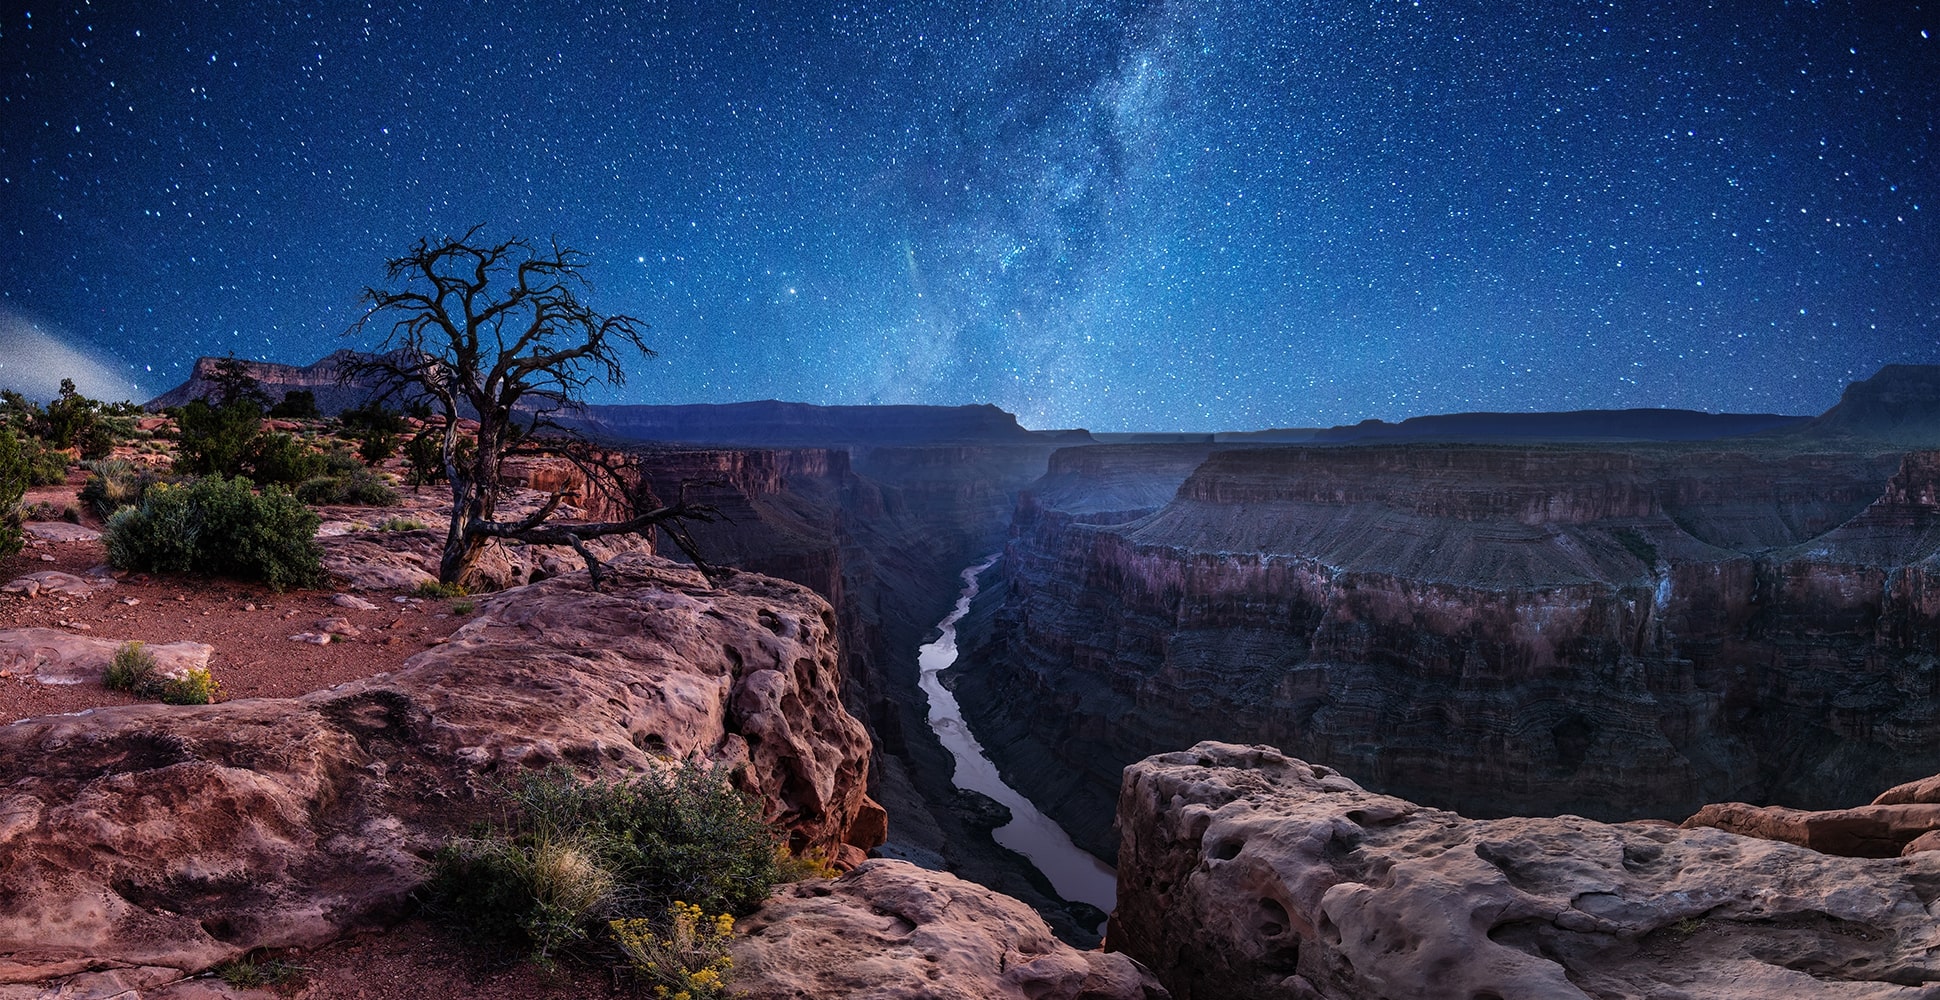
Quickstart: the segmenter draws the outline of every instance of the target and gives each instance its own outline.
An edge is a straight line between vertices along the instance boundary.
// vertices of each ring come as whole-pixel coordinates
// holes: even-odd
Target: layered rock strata
[[[1874,860],[1831,856],[1787,843],[1747,838],[1711,828],[1679,829],[1656,823],[1603,824],[1580,818],[1477,820],[1366,791],[1341,774],[1264,748],[1203,743],[1190,750],[1151,757],[1126,770],[1120,798],[1119,904],[1109,936],[1112,946],[1146,963],[1179,1000],[1302,998],[1309,1000],[1556,1000],[1629,997],[1924,999],[1940,987],[1940,935],[1932,912],[1940,895],[1940,852]]]
[[[423,856],[478,812],[482,793],[517,771],[559,765],[596,775],[640,772],[666,757],[700,756],[728,769],[794,847],[854,859],[879,840],[883,815],[865,796],[868,743],[861,725],[842,708],[832,614],[826,603],[799,586],[741,573],[717,586],[664,561],[636,555],[617,562],[605,592],[590,592],[582,572],[492,596],[450,642],[415,656],[396,672],[293,699],[253,699],[194,708],[142,705],[20,721],[0,732],[0,982],[30,981],[92,969],[133,968],[152,984],[263,948],[310,946],[394,919],[424,875]]]
[[[1011,780],[1092,849],[1108,856],[1114,845],[1106,817],[1120,768],[1145,755],[1205,738],[1269,742],[1333,764],[1371,786],[1479,815],[1574,812],[1595,817],[1683,817],[1707,801],[1782,801],[1813,809],[1856,804],[1854,790],[1940,771],[1940,674],[1934,650],[1940,611],[1932,568],[1940,552],[1940,463],[1928,453],[1899,456],[1464,446],[1215,450],[1161,507],[1141,513],[1114,484],[1100,503],[1073,477],[1020,503],[995,596],[966,619],[958,694],[980,736]],[[1115,448],[1094,448],[1052,467],[1104,462]]]

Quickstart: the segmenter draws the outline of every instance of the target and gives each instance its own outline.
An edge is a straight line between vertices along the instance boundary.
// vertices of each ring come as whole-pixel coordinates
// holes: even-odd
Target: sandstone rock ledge
[[[1680,829],[1659,823],[1604,824],[1575,817],[1475,820],[1369,792],[1329,769],[1287,757],[1270,748],[1201,743],[1191,751],[1156,755],[1127,768],[1120,796],[1119,902],[1108,940],[1150,967],[1180,1000],[1265,998],[1556,1000],[1563,998],[1940,998],[1940,852],[1885,859],[1834,857],[1788,843],[1748,838],[1711,828]]]
[[[834,881],[812,881],[785,887],[739,924],[733,952],[737,970],[735,989],[748,1000],[1049,1000],[1163,1000],[1169,995],[1147,971],[1124,955],[1078,951],[1056,939],[1041,917],[1026,904],[973,883],[896,860],[871,860]]]
[[[266,947],[309,947],[395,919],[423,877],[423,856],[478,813],[479,794],[495,779],[555,763],[606,774],[646,770],[656,756],[699,754],[730,768],[796,846],[853,858],[880,838],[881,814],[864,793],[869,748],[865,731],[841,706],[833,617],[826,603],[803,587],[742,573],[715,587],[690,570],[643,555],[620,560],[604,593],[589,591],[583,571],[492,596],[450,642],[415,656],[396,672],[293,699],[253,699],[196,708],[143,705],[32,719],[0,728],[0,984],[90,972],[115,972],[133,986],[151,985]]]

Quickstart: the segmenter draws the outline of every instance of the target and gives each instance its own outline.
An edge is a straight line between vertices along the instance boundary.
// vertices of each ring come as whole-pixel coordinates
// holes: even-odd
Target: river
[[[920,686],[929,700],[928,723],[955,759],[954,785],[995,799],[1010,809],[1013,820],[992,833],[997,843],[1028,858],[1066,900],[1087,903],[1109,913],[1115,905],[1115,871],[1073,843],[1065,831],[999,777],[997,769],[963,720],[960,706],[953,693],[942,684],[939,674],[957,660],[956,623],[965,615],[978,592],[976,577],[999,558],[994,555],[961,573],[964,586],[952,612],[939,623],[940,638],[919,648]]]

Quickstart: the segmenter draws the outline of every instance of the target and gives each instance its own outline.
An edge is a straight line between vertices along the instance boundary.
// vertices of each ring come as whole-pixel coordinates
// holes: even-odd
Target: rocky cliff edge
[[[1524,1000],[1579,998],[1931,998],[1940,993],[1939,851],[1876,859],[1843,857],[1705,826],[1682,829],[1658,822],[1608,824],[1572,817],[1475,820],[1367,791],[1333,770],[1288,757],[1268,747],[1202,743],[1190,751],[1155,755],[1126,769],[1120,797],[1119,905],[1108,936],[1113,946],[1146,963],[1181,1000],[1266,998]],[[1916,788],[1881,797],[1918,797]]]
[[[293,699],[251,699],[203,707],[133,706],[25,720],[0,729],[0,982],[27,982],[93,970],[119,970],[124,981],[158,983],[263,948],[312,946],[396,919],[425,872],[422,859],[448,833],[479,814],[482,791],[519,770],[562,764],[584,773],[640,772],[660,758],[699,755],[729,769],[798,850],[816,848],[854,860],[882,838],[883,814],[864,794],[868,745],[862,726],[841,708],[833,617],[826,603],[799,586],[745,573],[712,587],[696,573],[648,556],[618,560],[605,592],[590,591],[581,572],[492,596],[450,642],[409,659],[401,670]]]

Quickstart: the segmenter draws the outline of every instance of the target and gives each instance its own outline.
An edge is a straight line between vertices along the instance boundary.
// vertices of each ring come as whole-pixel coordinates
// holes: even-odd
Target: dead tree
[[[694,563],[708,573],[684,527],[688,521],[712,521],[713,509],[684,501],[662,504],[637,483],[619,482],[614,464],[590,460],[590,448],[557,448],[597,486],[627,499],[628,517],[591,524],[552,521],[565,496],[556,492],[532,514],[514,521],[496,518],[504,459],[518,452],[544,450],[546,438],[578,438],[554,418],[582,404],[588,386],[624,384],[621,356],[629,349],[654,357],[642,338],[646,325],[630,315],[601,315],[579,301],[585,255],[552,241],[542,249],[524,237],[493,243],[480,240],[481,225],[454,239],[420,239],[407,255],[388,261],[387,276],[399,289],[365,289],[366,311],[345,335],[354,336],[389,320],[377,352],[359,356],[341,366],[341,381],[374,384],[384,399],[394,394],[427,403],[444,418],[441,455],[453,502],[439,569],[441,583],[460,583],[491,539],[569,545],[586,560],[596,589],[601,577],[598,560],[585,543],[594,538],[662,529]],[[466,417],[478,421],[464,448],[460,424]]]

